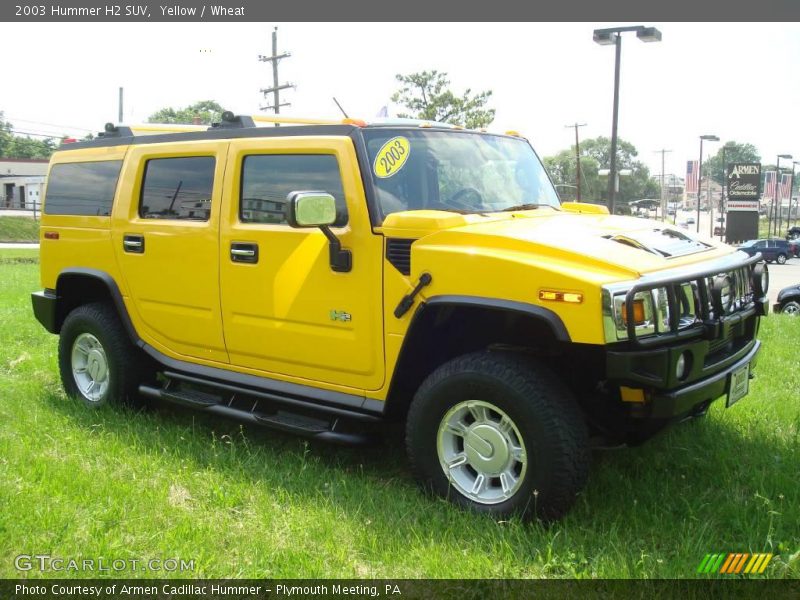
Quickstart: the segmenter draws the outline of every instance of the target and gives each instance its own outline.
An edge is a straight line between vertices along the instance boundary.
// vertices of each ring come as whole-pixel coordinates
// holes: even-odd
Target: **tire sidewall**
[[[781,312],[793,317],[800,315],[800,311],[796,312],[791,312],[787,313],[786,311],[787,307],[795,308],[796,309],[800,309],[800,304],[796,301],[790,301],[785,303],[781,309]]]
[[[551,454],[558,440],[553,439],[553,432],[547,430],[542,420],[538,418],[529,398],[525,398],[515,389],[498,378],[479,372],[463,372],[452,374],[430,386],[424,386],[420,390],[420,398],[427,416],[411,435],[413,442],[419,450],[417,460],[423,471],[429,474],[429,484],[433,491],[452,500],[462,506],[493,514],[500,514],[537,512],[537,502],[548,506],[555,478],[558,474],[552,467],[558,463]],[[486,504],[478,503],[463,495],[451,484],[440,463],[437,448],[439,426],[446,413],[454,406],[466,400],[479,400],[490,403],[505,412],[517,427],[524,443],[527,460],[526,474],[520,488],[511,498],[497,504]]]
[[[69,315],[65,321],[60,335],[59,346],[59,364],[63,386],[69,396],[79,400],[85,405],[94,409],[100,408],[111,403],[113,398],[119,397],[119,375],[121,366],[112,345],[111,340],[105,329],[81,307]],[[97,401],[87,399],[79,389],[75,380],[72,367],[72,352],[74,343],[78,336],[84,333],[88,333],[94,336],[101,345],[106,355],[109,383],[105,392]]]

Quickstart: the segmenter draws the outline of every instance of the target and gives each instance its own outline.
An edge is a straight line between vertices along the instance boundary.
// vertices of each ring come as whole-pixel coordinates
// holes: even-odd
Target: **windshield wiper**
[[[543,206],[549,206],[548,204],[540,203],[527,203],[523,204],[516,205],[502,209],[500,212],[507,212],[524,210],[528,210],[537,209]]]

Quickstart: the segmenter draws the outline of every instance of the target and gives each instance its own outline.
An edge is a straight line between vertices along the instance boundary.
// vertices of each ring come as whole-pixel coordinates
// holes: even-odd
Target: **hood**
[[[469,253],[502,251],[526,254],[531,261],[538,257],[571,262],[582,268],[607,271],[611,279],[636,278],[646,273],[704,261],[735,252],[734,248],[659,221],[594,213],[585,214],[541,208],[536,210],[505,213],[469,214],[464,215],[441,211],[408,211],[389,215],[380,230],[388,237],[410,238],[417,239],[413,249],[447,246],[449,250]]]

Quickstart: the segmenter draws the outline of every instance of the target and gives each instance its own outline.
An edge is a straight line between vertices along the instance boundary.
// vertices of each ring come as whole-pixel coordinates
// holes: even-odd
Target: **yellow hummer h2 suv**
[[[464,506],[494,514],[553,519],[565,514],[587,481],[591,444],[641,441],[672,420],[700,415],[722,395],[729,406],[746,394],[761,342],[756,339],[760,317],[766,314],[767,268],[732,248],[655,221],[609,215],[604,207],[561,202],[531,145],[515,132],[499,135],[410,120],[318,122],[260,128],[252,117],[225,114],[221,123],[205,130],[155,132],[110,124],[97,140],[62,145],[51,160],[41,231],[41,282],[44,290],[32,294],[35,315],[48,331],[59,334],[59,365],[66,392],[93,407],[147,397],[326,440],[353,444],[377,435],[386,423],[404,421],[409,462],[423,486]]]

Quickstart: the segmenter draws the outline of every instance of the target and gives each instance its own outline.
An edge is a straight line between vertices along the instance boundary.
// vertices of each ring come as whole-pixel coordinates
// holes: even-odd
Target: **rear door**
[[[113,244],[125,280],[136,328],[142,338],[160,351],[218,362],[228,362],[223,336],[219,297],[219,223],[221,191],[228,142],[207,141],[176,144],[147,144],[130,148],[120,196],[126,200],[115,212]]]
[[[333,388],[377,389],[383,384],[384,372],[382,325],[382,238],[372,233],[352,139],[344,137],[314,138],[289,137],[280,139],[232,140],[229,150],[221,233],[220,260],[221,298],[227,348],[232,364],[300,382],[326,382]],[[336,272],[331,268],[328,241],[320,229],[296,229],[287,225],[283,210],[289,191],[313,191],[329,192],[336,198],[338,218],[332,230],[345,248],[351,250],[353,263],[350,272]]]

